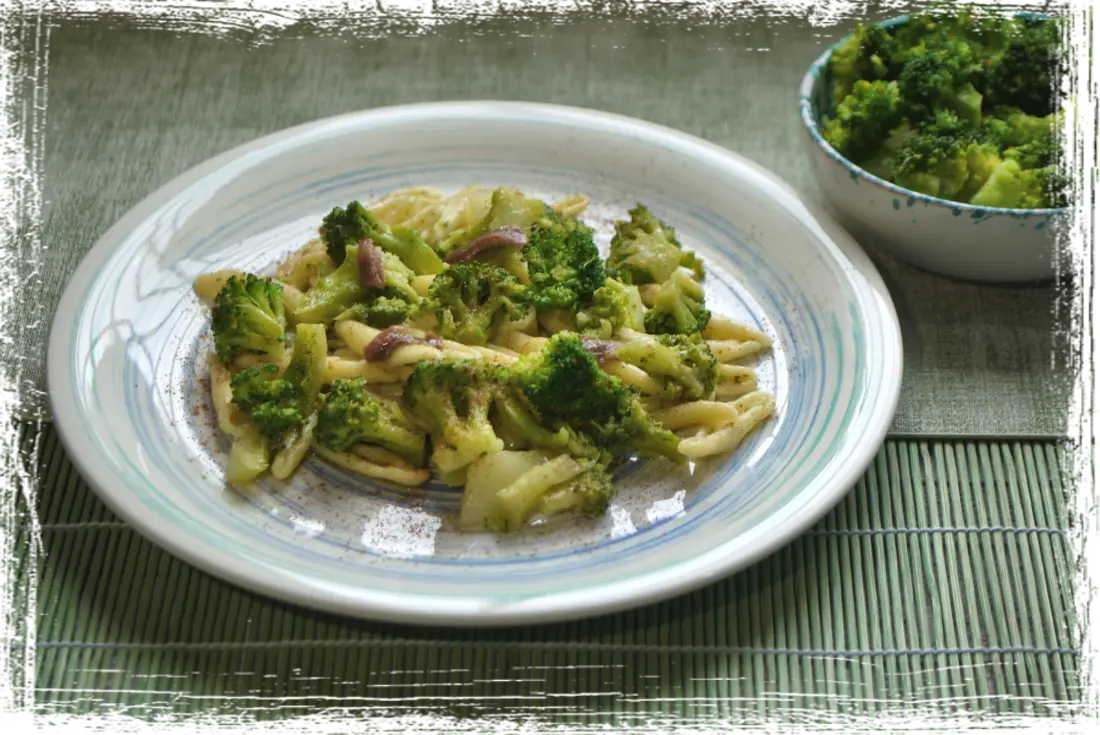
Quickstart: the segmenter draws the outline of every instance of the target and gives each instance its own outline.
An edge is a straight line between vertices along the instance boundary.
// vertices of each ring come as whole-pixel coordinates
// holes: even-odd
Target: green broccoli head
[[[396,256],[416,274],[435,274],[442,271],[443,263],[438,255],[420,236],[416,231],[406,227],[391,228],[381,223],[374,214],[357,201],[352,201],[346,209],[336,208],[324,218],[321,230],[329,256],[338,266],[344,263],[349,249],[364,240],[370,239],[377,247]]]
[[[983,130],[987,139],[1005,148],[1010,148],[1026,144],[1037,139],[1043,139],[1049,135],[1052,141],[1056,127],[1061,123],[1061,113],[1056,113],[1043,117],[1030,115],[1016,107],[1006,106],[996,106],[983,121]]]
[[[701,332],[709,322],[711,314],[705,306],[705,296],[702,286],[683,271],[676,271],[660,288],[655,298],[653,306],[645,315],[645,323],[646,331],[652,334],[684,334]]]
[[[527,300],[540,311],[557,308],[573,311],[590,300],[595,291],[604,285],[606,278],[604,264],[593,238],[593,231],[575,218],[561,216],[547,207],[539,221],[532,225],[522,252],[527,265],[531,282],[527,289]]]
[[[872,82],[861,80],[854,83],[852,90],[836,107],[835,115],[824,120],[823,127],[823,136],[840,154],[857,163],[873,156],[894,129],[902,122],[901,101],[897,82],[880,80]]]
[[[1006,159],[996,166],[986,182],[970,200],[971,204],[990,207],[1036,209],[1068,206],[1069,178],[1055,166],[1024,170],[1016,160]]]
[[[1004,157],[1020,165],[1024,179],[1032,180],[1034,185],[1024,195],[1024,207],[1048,208],[1081,205],[1097,199],[1097,164],[1095,152],[1090,151],[1089,134],[1084,130],[1075,128],[1062,132],[1047,131],[1037,135],[1030,141],[1004,152]],[[1091,177],[1088,172],[1091,164]]]
[[[247,369],[231,376],[232,401],[245,412],[251,422],[267,437],[278,443],[292,430],[304,424],[315,413],[320,402],[320,394],[327,356],[327,340],[325,330],[321,325],[299,324],[296,328],[291,360],[281,375],[277,366],[267,365]]]
[[[271,279],[246,274],[242,277],[231,276],[217,295],[212,310],[211,325],[214,337],[216,354],[223,362],[227,362],[243,351],[265,354],[280,360],[285,348],[286,317],[284,311],[282,287]]]
[[[503,269],[483,262],[471,261],[452,265],[434,278],[423,306],[424,311],[432,313],[436,320],[438,330],[443,337],[467,344],[484,345],[504,320],[520,320],[530,308],[524,301],[525,289],[516,278]]]
[[[625,328],[644,332],[644,316],[646,310],[637,286],[625,284],[613,278],[608,278],[603,286],[594,293],[591,303],[577,311],[574,322],[581,333],[608,340]]]
[[[917,124],[934,121],[938,110],[950,110],[960,118],[974,126],[980,125],[982,112],[982,96],[974,86],[981,67],[970,46],[963,40],[953,40],[938,48],[912,54],[898,75],[898,90],[902,100],[901,110],[911,123]]]
[[[967,186],[971,178],[968,156],[972,146],[977,140],[977,130],[961,121],[952,111],[942,110],[937,112],[935,121],[920,132],[906,139],[898,148],[892,157],[891,168],[895,183],[906,188],[933,196],[948,198],[953,198]]]
[[[1061,36],[1061,23],[1053,21],[1019,24],[1001,53],[992,59],[982,79],[982,90],[990,105],[1011,105],[1030,115],[1041,117],[1051,114],[1060,95],[1057,85],[1066,71],[1065,49]]]
[[[360,379],[337,379],[324,398],[319,414],[316,435],[318,442],[333,451],[343,452],[353,445],[360,443],[376,445],[393,452],[416,466],[421,466],[425,463],[426,435],[412,424],[399,407],[372,397],[366,390],[366,380]]]
[[[593,356],[587,352],[579,336],[572,333],[559,333],[550,339],[541,350],[524,356],[508,370],[508,382],[522,392],[544,421],[561,421],[592,440],[597,447],[610,452],[616,457],[635,455],[645,457],[663,456],[677,462],[684,461],[678,451],[679,439],[666,430],[649,415],[639,401],[636,393],[616,378],[602,371]]]
[[[490,417],[495,430],[508,450],[547,450],[555,452],[564,452],[575,457],[595,457],[599,452],[588,438],[574,430],[560,419],[551,421],[543,419],[533,405],[522,392],[503,382],[495,394]]]
[[[357,246],[348,246],[346,255],[341,265],[321,278],[315,285],[306,292],[293,314],[296,322],[329,324],[338,318],[355,318],[361,321],[359,315],[366,317],[377,311],[378,317],[384,319],[393,315],[394,305],[391,301],[373,308],[376,301],[383,299],[404,301],[409,305],[406,310],[410,312],[421,299],[411,284],[414,272],[392,253],[382,252],[381,259],[384,270],[384,285],[382,289],[364,287],[361,282]],[[361,303],[366,305],[361,310],[345,314]]]
[[[613,352],[616,358],[641,369],[660,383],[663,389],[662,397],[670,400],[689,401],[709,399],[713,397],[719,374],[719,365],[706,340],[697,334],[662,334],[655,337],[641,337],[619,344]]]
[[[829,58],[829,69],[834,85],[834,104],[838,105],[853,89],[856,82],[862,80],[888,79],[892,76],[896,76],[895,57],[899,49],[899,44],[888,29],[878,25],[858,22],[853,34],[838,45]]]
[[[419,302],[412,302],[403,297],[380,296],[374,299],[356,304],[335,317],[335,321],[351,320],[360,322],[379,329],[404,323],[414,318],[418,313]]]
[[[599,460],[596,465],[560,486],[550,489],[539,501],[538,512],[545,517],[572,514],[593,517],[599,516],[606,512],[616,493],[612,477],[607,467],[611,459],[609,453]]]
[[[630,220],[615,222],[615,233],[611,241],[607,265],[608,275],[627,284],[663,283],[680,265],[684,255],[673,228],[654,217],[645,206],[639,204],[628,212]]]
[[[976,45],[989,52],[995,52],[1007,45],[1026,28],[1024,21],[990,2],[971,2],[956,0],[934,0],[931,4],[911,14],[903,29],[897,32],[898,40],[903,44],[910,47],[922,44],[932,45],[960,41]]]
[[[503,450],[504,443],[496,434],[488,415],[499,383],[498,370],[480,361],[447,359],[448,360],[418,362],[403,386],[403,400],[412,415],[431,435],[434,444],[433,461],[442,472],[452,472],[465,466],[482,456]]]

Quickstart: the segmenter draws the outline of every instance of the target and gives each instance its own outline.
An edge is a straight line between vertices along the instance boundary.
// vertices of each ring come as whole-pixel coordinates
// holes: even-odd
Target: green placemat
[[[12,323],[20,325],[9,359],[21,361],[28,412],[45,407],[41,395],[45,338],[61,289],[84,254],[113,222],[146,194],[206,158],[261,135],[321,117],[378,106],[445,99],[518,99],[594,107],[670,125],[730,148],[775,171],[816,202],[822,201],[801,146],[796,87],[812,60],[847,27],[815,26],[803,19],[717,17],[707,23],[678,20],[665,13],[659,18],[594,19],[579,15],[561,23],[552,18],[452,20],[410,37],[408,25],[377,26],[373,37],[301,25],[259,36],[246,30],[220,26],[221,36],[180,33],[108,16],[95,20],[50,16],[25,22],[22,38],[25,49],[48,49],[48,64],[27,64],[28,91],[38,84],[46,102],[41,165],[44,207],[37,275],[27,283]],[[1057,290],[977,287],[933,276],[875,253],[904,323],[905,381],[893,430],[896,435],[1063,436],[1072,377],[1067,373],[1069,308],[1056,312]],[[871,18],[905,11],[873,5],[860,17]]]
[[[889,712],[1059,714],[1072,712],[1079,698],[1069,525],[1058,444],[1029,442],[888,442],[851,494],[814,529],[756,566],[690,595],[632,611],[568,624],[470,631],[375,624],[304,611],[246,593],[176,560],[118,521],[86,486],[67,460],[51,427],[39,437],[40,470],[36,509],[44,555],[30,563],[26,508],[20,510],[17,607],[27,605],[29,574],[37,571],[35,692],[39,712],[124,712],[137,716],[218,712],[272,718],[315,712],[355,713],[360,716],[407,713],[499,718],[540,717],[571,723],[697,725],[707,719],[825,721],[844,715]]]

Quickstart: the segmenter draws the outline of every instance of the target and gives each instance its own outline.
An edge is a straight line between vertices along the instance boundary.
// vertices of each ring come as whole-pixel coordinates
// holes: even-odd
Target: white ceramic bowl
[[[844,38],[816,59],[803,79],[800,89],[800,110],[805,129],[803,140],[814,175],[827,200],[837,209],[837,219],[859,239],[872,242],[905,261],[936,273],[974,281],[1009,283],[1049,280],[1072,269],[1067,251],[1056,247],[1056,233],[1060,224],[1067,221],[1070,209],[1012,209],[974,206],[925,195],[898,186],[873,175],[841,156],[822,136],[819,124],[830,105],[831,87],[827,59]],[[907,16],[881,22],[888,27],[905,23]]]

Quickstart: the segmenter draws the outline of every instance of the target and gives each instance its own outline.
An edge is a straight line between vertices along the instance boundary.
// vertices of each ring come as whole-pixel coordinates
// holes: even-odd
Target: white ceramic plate
[[[338,613],[404,622],[464,625],[527,623],[609,612],[683,593],[747,566],[805,531],[848,491],[876,454],[895,411],[902,370],[901,332],[887,291],[870,262],[849,237],[766,171],[723,149],[664,128],[608,114],[551,106],[487,102],[405,106],[335,117],[273,134],[210,160],[163,187],[124,216],[88,254],[65,291],[50,335],[48,375],[51,404],[60,435],[79,470],[113,510],[170,552],[216,575],[261,593]],[[619,478],[620,496],[606,517],[504,537],[453,532],[448,512],[457,508],[458,492],[434,486],[411,493],[370,483],[311,458],[287,484],[267,480],[252,493],[240,494],[222,483],[227,444],[213,429],[202,367],[209,344],[207,315],[189,289],[196,274],[223,267],[265,270],[313,235],[324,213],[355,198],[366,201],[399,187],[430,184],[451,191],[470,183],[514,186],[552,198],[580,191],[594,202],[589,219],[607,240],[609,221],[639,200],[676,227],[686,246],[702,254],[710,268],[706,284],[710,309],[756,324],[775,338],[776,347],[756,364],[764,386],[777,396],[777,415],[729,457],[676,472],[660,470],[656,463],[631,467]]]

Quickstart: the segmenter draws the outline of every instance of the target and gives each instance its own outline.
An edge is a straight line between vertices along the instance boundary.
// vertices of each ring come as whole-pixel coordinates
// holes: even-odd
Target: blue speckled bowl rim
[[[854,176],[868,181],[898,195],[951,209],[957,213],[970,212],[972,217],[1003,214],[1015,217],[1048,216],[1067,214],[1073,211],[1073,207],[1038,209],[1001,208],[974,205],[931,196],[901,187],[874,175],[858,166],[840,154],[823,138],[815,115],[813,102],[818,81],[827,67],[827,63],[832,53],[842,44],[853,36],[854,32],[841,38],[815,59],[804,76],[799,89],[799,102],[801,118],[814,142],[832,159],[843,166]],[[887,28],[896,27],[908,22],[910,16],[905,15],[877,22],[877,26]],[[1051,15],[1029,12],[1019,12],[1016,17],[1028,19],[1051,19]]]

